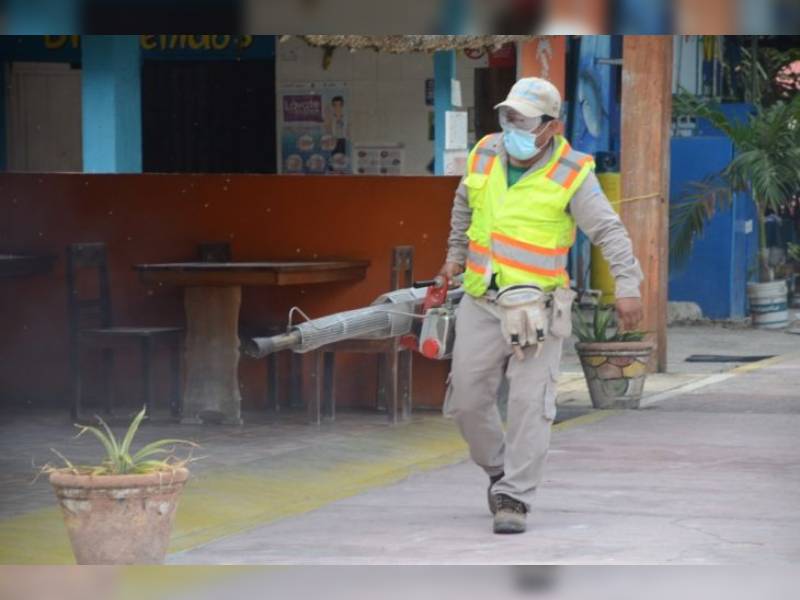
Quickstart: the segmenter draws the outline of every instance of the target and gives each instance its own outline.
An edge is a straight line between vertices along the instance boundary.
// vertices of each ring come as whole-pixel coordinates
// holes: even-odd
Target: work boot
[[[496,512],[495,496],[492,492],[492,486],[504,477],[504,473],[499,474],[494,476],[490,476],[490,483],[487,490],[487,495],[489,510],[493,516]]]
[[[527,509],[523,503],[511,497],[504,494],[495,494],[495,503],[497,511],[494,518],[494,533],[499,534],[523,533],[526,529],[526,517]]]

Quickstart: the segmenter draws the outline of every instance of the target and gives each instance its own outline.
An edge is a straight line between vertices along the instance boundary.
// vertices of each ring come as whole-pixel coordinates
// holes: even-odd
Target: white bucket
[[[789,318],[788,309],[788,290],[785,279],[771,282],[748,284],[748,297],[754,326],[759,328],[772,329],[778,329],[787,327]]]

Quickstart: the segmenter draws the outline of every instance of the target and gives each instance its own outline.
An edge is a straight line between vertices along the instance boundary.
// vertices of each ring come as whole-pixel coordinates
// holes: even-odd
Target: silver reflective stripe
[[[475,149],[477,159],[475,162],[473,172],[484,174],[488,174],[488,172],[491,167],[492,161],[496,158],[497,154],[494,149],[487,147],[487,144],[482,144]]]
[[[469,249],[469,260],[475,264],[481,267],[486,267],[490,261],[490,257],[488,253],[480,253],[473,249]]]
[[[565,165],[570,168],[576,171],[579,171],[581,167],[578,163],[570,159],[578,160],[577,154],[571,151],[565,156],[558,161],[563,165]]]
[[[482,277],[485,284],[488,286],[491,281],[493,272],[491,264],[491,256],[488,250],[482,253],[473,248],[471,244],[469,250],[468,257],[468,261],[472,263],[477,267],[483,269]]]
[[[478,159],[475,164],[473,172],[484,174],[488,174],[486,172],[494,157],[494,155],[490,156],[482,155],[479,154]]]
[[[569,179],[577,175],[581,171],[582,167],[581,161],[589,157],[576,151],[569,149],[565,154],[558,159],[555,167],[549,177],[561,185],[566,186]]]
[[[543,254],[530,250],[526,250],[512,245],[497,239],[493,239],[492,244],[492,250],[495,255],[535,268],[551,271],[558,271],[566,268],[568,257],[566,254],[558,255],[551,255]]]
[[[551,179],[555,181],[561,185],[565,185],[566,182],[570,175],[574,171],[568,166],[564,165],[561,159],[558,164],[556,169],[550,177]]]

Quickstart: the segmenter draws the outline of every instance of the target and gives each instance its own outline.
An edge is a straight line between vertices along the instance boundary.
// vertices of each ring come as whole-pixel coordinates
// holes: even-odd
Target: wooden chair
[[[281,408],[280,404],[278,380],[279,370],[278,366],[279,358],[278,354],[272,354],[265,358],[267,365],[267,406],[277,413]],[[230,262],[232,258],[231,244],[227,242],[205,242],[197,246],[198,259],[203,262]],[[289,405],[293,407],[302,403],[302,356],[292,353],[290,365]],[[256,328],[245,323],[240,325],[239,331],[240,337],[244,339],[257,336],[276,335],[285,332],[285,326],[279,324]]]
[[[81,372],[83,352],[88,349],[100,349],[102,353],[103,386],[106,413],[112,414],[113,410],[113,396],[112,375],[114,363],[114,353],[117,343],[124,340],[138,342],[141,354],[144,404],[148,413],[152,415],[152,357],[155,344],[161,343],[171,346],[170,365],[172,392],[169,406],[172,417],[179,418],[181,407],[180,359],[182,328],[173,327],[113,326],[106,244],[102,243],[81,243],[68,245],[66,275],[67,281],[70,348],[70,361],[73,389],[72,417],[76,420],[81,419],[83,382]],[[96,296],[88,298],[79,297],[78,282],[79,274],[90,269],[96,272],[98,290]]]
[[[376,409],[385,409],[390,423],[394,424],[409,419],[412,411],[412,367],[413,353],[399,345],[399,338],[384,340],[350,340],[329,345],[313,353],[314,367],[312,375],[314,382],[314,391],[312,399],[308,404],[309,421],[314,424],[319,424],[325,418],[331,420],[335,419],[335,353],[340,352],[377,355],[378,363]],[[392,267],[390,279],[390,289],[394,290],[409,287],[413,284],[413,264],[414,250],[412,246],[396,246],[392,252]]]

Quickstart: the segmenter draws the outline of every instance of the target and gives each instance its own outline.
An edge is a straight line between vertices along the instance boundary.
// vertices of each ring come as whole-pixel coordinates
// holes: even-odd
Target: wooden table
[[[242,286],[282,286],[354,281],[364,279],[369,262],[354,260],[322,261],[221,263],[195,262],[135,265],[143,282],[184,286],[184,298],[187,326],[186,349],[186,383],[184,393],[182,423],[220,422],[226,424],[241,424],[241,399],[238,380],[239,342],[238,333],[238,322]]]

